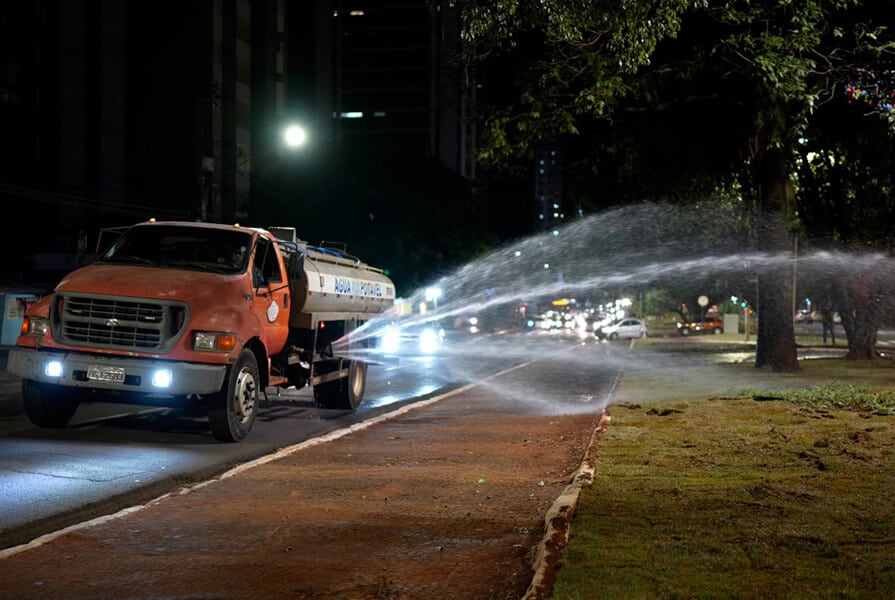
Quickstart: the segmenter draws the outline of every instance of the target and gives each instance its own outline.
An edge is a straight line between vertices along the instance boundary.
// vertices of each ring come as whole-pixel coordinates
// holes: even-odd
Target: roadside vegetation
[[[828,359],[807,361],[799,375],[764,374],[759,385],[732,389],[730,393],[685,399],[674,395],[655,401],[656,381],[649,378],[622,380],[625,400],[612,407],[612,422],[594,452],[595,474],[593,485],[583,491],[554,591],[554,599],[618,598],[868,598],[889,596],[895,584],[895,414],[895,382],[891,360],[859,361]],[[733,378],[754,366],[722,365],[716,376]],[[630,400],[642,392],[643,403]]]
[[[756,400],[770,400],[775,399],[784,400],[791,403],[819,410],[848,410],[876,415],[895,415],[895,390],[880,390],[864,385],[846,384],[848,385],[819,385],[804,389],[770,393],[759,390],[745,389],[742,395],[747,395]]]

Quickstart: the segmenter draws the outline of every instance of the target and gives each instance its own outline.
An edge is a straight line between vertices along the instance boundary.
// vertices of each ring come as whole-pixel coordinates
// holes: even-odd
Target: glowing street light
[[[299,125],[289,125],[284,132],[284,141],[288,147],[296,148],[304,146],[306,144],[308,137],[306,130]]]
[[[442,290],[437,287],[430,287],[426,289],[425,296],[427,302],[432,302],[437,311],[437,306],[438,300],[442,295]]]

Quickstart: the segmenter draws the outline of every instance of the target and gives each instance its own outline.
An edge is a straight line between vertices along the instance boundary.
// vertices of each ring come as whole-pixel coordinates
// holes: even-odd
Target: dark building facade
[[[0,199],[12,221],[32,223],[39,232],[20,249],[24,254],[70,252],[80,232],[94,234],[100,227],[126,224],[152,217],[233,221],[250,198],[253,149],[252,131],[282,113],[284,88],[282,41],[283,9],[282,0],[211,0],[172,2],[34,0],[4,4],[0,10],[0,65],[0,123],[4,141],[0,150]]]
[[[310,123],[319,141],[339,151],[372,149],[423,154],[435,158],[463,177],[473,180],[475,171],[472,149],[475,139],[475,126],[468,118],[468,108],[475,85],[463,72],[455,58],[460,44],[458,15],[446,3],[421,0],[311,0],[287,5],[287,94],[293,113]]]

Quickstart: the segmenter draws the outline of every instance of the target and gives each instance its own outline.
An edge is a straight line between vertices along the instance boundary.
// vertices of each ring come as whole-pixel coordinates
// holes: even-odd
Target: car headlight
[[[398,351],[400,344],[400,330],[396,327],[387,327],[383,332],[380,339],[380,347],[383,352],[391,353]]]
[[[441,341],[441,337],[435,329],[431,328],[426,328],[420,333],[419,342],[419,348],[421,352],[427,354],[435,352],[439,347]]]

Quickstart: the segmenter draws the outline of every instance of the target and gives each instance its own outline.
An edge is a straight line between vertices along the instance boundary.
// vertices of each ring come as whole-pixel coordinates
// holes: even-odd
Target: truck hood
[[[183,301],[191,304],[197,299],[220,295],[226,288],[240,287],[240,281],[248,288],[247,275],[226,275],[187,270],[155,268],[129,265],[91,265],[69,273],[56,287],[54,291],[68,293],[84,293]]]

